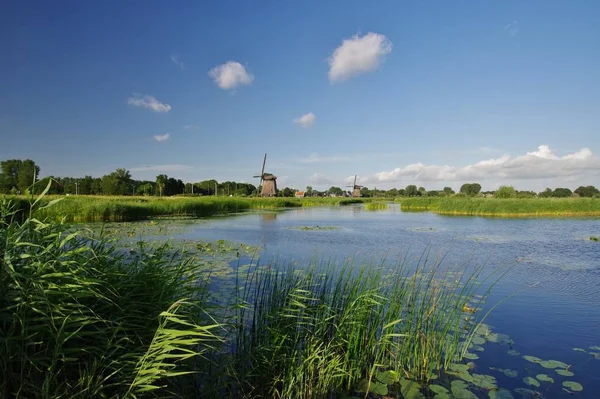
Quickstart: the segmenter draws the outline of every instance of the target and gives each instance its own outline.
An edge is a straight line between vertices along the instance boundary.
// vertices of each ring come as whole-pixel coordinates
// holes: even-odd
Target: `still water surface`
[[[555,371],[507,354],[510,347],[487,343],[477,362],[477,373],[495,375],[499,388],[530,388],[549,398],[571,396],[561,387],[564,380],[582,383],[584,390],[573,395],[580,398],[600,398],[600,349],[589,349],[600,344],[600,243],[589,240],[590,236],[600,236],[600,219],[510,219],[442,216],[428,213],[402,213],[396,204],[383,211],[368,211],[359,205],[346,207],[301,208],[277,212],[253,213],[185,223],[185,228],[174,235],[175,239],[210,241],[220,239],[261,246],[261,262],[267,262],[275,257],[296,260],[299,264],[317,258],[341,261],[351,256],[379,259],[385,256],[390,262],[408,253],[408,259],[416,259],[429,249],[429,258],[443,257],[447,265],[461,265],[467,260],[472,264],[485,263],[488,268],[510,268],[509,272],[493,290],[487,307],[514,293],[519,293],[498,306],[486,320],[496,332],[508,334],[514,342],[512,348],[521,354],[535,356],[545,360],[558,360],[569,364],[574,377],[558,376]],[[541,372],[555,379],[553,384],[543,382],[540,387],[527,387],[522,377],[535,376]],[[498,372],[490,371],[489,367],[514,369],[519,372],[518,377],[508,377]],[[302,226],[321,227],[317,230],[301,230]],[[573,351],[573,347],[585,349],[588,353]],[[589,352],[599,353],[597,360]]]

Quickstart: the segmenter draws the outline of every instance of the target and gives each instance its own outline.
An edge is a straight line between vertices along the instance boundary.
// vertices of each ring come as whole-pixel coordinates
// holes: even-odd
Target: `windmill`
[[[264,173],[267,155],[265,152],[262,168],[261,174],[253,176],[255,178],[260,178],[260,184],[262,187],[260,196],[264,197],[275,197],[277,193],[276,176],[270,173]]]
[[[352,187],[353,189],[352,193],[352,197],[361,197],[360,189],[364,186],[356,185],[357,175],[355,175],[353,185],[348,185],[345,187]]]

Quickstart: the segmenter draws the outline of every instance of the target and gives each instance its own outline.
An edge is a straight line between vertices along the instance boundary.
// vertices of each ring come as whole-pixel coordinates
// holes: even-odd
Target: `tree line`
[[[181,180],[160,173],[154,181],[132,179],[130,171],[120,168],[101,177],[85,176],[81,178],[49,176],[39,180],[40,168],[33,160],[13,160],[0,161],[0,194],[24,194],[30,191],[32,186],[35,193],[41,192],[47,185],[48,181],[52,182],[49,193],[59,195],[134,195],[157,196],[190,195],[214,195],[251,196],[260,194],[260,187],[249,183],[232,181],[218,182],[215,178],[193,183],[185,183]],[[568,188],[547,188],[541,192],[515,190],[512,186],[501,186],[497,191],[483,191],[480,183],[464,183],[456,193],[449,185],[441,190],[430,190],[412,184],[400,189],[394,188],[387,190],[363,187],[360,191],[362,197],[407,197],[430,196],[436,197],[461,196],[492,196],[500,198],[523,198],[540,197],[544,198],[589,197],[600,197],[600,191],[594,186],[581,186],[572,191]],[[304,196],[350,196],[351,192],[335,186],[331,186],[328,190],[318,191],[307,185]],[[294,197],[298,190],[284,186],[277,194],[282,197]]]

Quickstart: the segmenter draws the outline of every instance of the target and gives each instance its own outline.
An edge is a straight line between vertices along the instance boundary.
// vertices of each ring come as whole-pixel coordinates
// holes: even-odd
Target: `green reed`
[[[355,391],[361,382],[371,382],[377,372],[391,370],[403,377],[418,381],[426,381],[462,355],[466,347],[467,331],[483,319],[465,310],[465,306],[482,286],[481,267],[470,269],[470,273],[460,273],[423,260],[415,267],[409,267],[405,262],[391,268],[379,263],[356,266],[352,263],[316,265],[302,271],[285,268],[257,269],[239,278],[238,292],[243,293],[235,301],[236,316],[230,368],[241,383],[232,389],[237,395],[250,397],[321,398],[333,393],[349,394]]]
[[[468,215],[514,217],[529,216],[600,216],[600,199],[594,198],[523,198],[511,199],[489,198],[471,198],[467,197],[451,198],[422,197],[424,198],[400,198],[396,200],[404,211],[421,211],[425,210],[443,214]]]
[[[268,209],[321,206],[344,205],[363,203],[362,199],[311,197],[307,198],[263,198],[255,197],[251,198],[231,197],[138,197],[94,196],[70,196],[66,197],[49,196],[42,199],[43,204],[60,197],[61,201],[54,206],[36,211],[36,216],[40,218],[48,218],[58,221],[76,222],[127,221],[142,220],[154,217],[207,217],[219,214],[234,213],[257,209]],[[13,199],[23,211],[27,211],[29,205],[27,200],[21,197]]]
[[[0,363],[0,397],[35,398],[79,397],[84,398],[112,398],[156,396],[172,389],[184,390],[194,386],[196,377],[186,374],[194,363],[195,371],[203,372],[196,359],[207,352],[211,343],[218,342],[214,331],[217,325],[202,312],[207,294],[206,284],[197,278],[199,271],[195,263],[183,258],[164,245],[149,251],[142,243],[134,254],[125,253],[101,237],[84,236],[82,232],[66,231],[63,225],[46,223],[31,217],[20,217],[19,212],[11,202],[2,199],[0,206]]]

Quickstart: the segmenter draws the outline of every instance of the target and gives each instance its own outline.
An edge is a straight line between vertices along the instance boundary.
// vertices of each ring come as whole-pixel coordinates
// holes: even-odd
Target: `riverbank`
[[[460,368],[459,378],[473,380],[467,364],[458,364],[475,341],[485,340],[480,323],[486,315],[479,311],[492,285],[481,284],[487,279],[482,266],[457,270],[423,259],[416,264],[363,264],[322,262],[301,266],[281,260],[264,267],[254,262],[248,265],[233,262],[228,273],[213,273],[217,263],[204,256],[204,245],[196,251],[179,250],[167,243],[153,247],[140,242],[137,248],[124,252],[103,237],[94,237],[64,225],[25,217],[22,223],[15,222],[16,211],[8,203],[0,203],[0,258],[7,266],[0,279],[0,324],[4,345],[0,346],[0,370],[6,377],[0,383],[0,397],[92,397],[123,398],[167,397],[201,398],[254,397],[307,398],[366,396],[424,397],[442,389],[467,397],[467,386],[462,382],[438,381],[439,376]],[[495,387],[495,379],[487,378],[472,388],[478,392]],[[209,287],[216,279],[226,294],[221,296]]]
[[[351,198],[322,198],[318,197],[304,198],[253,198],[219,197],[124,197],[102,196],[47,196],[42,200],[41,205],[57,199],[61,199],[51,207],[36,210],[35,215],[40,218],[46,218],[57,221],[63,219],[68,222],[92,222],[111,221],[116,222],[142,220],[154,217],[206,217],[221,214],[234,213],[257,209],[268,209],[302,207],[347,205],[355,203],[362,203],[363,199]],[[28,209],[28,202],[23,198],[18,198],[17,202],[22,210]]]
[[[394,201],[400,203],[401,211],[430,211],[438,214],[501,217],[600,217],[600,199],[592,198],[537,198],[515,199],[479,198],[462,197],[458,198],[419,197],[421,198],[399,198]]]

